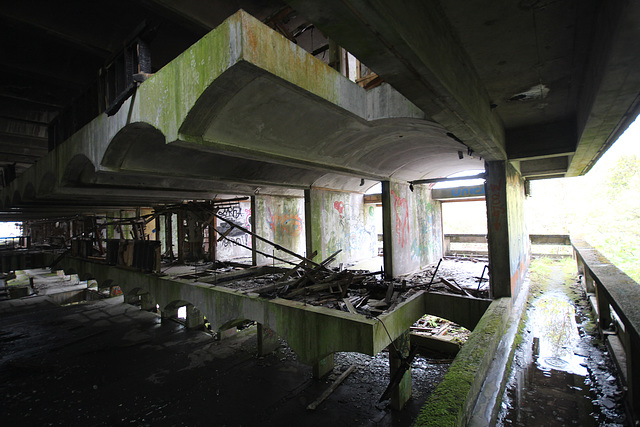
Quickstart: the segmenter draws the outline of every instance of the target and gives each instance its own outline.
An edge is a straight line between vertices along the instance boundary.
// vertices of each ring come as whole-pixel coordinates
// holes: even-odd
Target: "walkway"
[[[573,425],[588,426],[623,426],[625,421],[621,389],[618,384],[614,367],[605,347],[593,334],[597,334],[587,301],[583,297],[582,290],[570,270],[575,269],[575,262],[570,259],[551,261],[534,260],[531,269],[531,290],[521,344],[516,350],[513,369],[503,403],[503,410],[500,416],[500,426],[569,426]]]

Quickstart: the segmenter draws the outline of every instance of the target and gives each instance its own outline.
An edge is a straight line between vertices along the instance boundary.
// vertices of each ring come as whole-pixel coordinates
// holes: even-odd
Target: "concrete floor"
[[[323,380],[313,380],[311,368],[298,362],[295,355],[283,344],[274,354],[261,358],[256,357],[256,327],[247,329],[226,340],[217,341],[208,333],[188,330],[174,321],[163,321],[157,316],[114,299],[61,307],[44,296],[0,302],[0,397],[3,409],[3,425],[158,425],[279,426],[286,425],[403,426],[412,424],[426,398],[446,372],[449,364],[419,356],[413,363],[413,397],[402,412],[390,411],[387,400],[381,404],[377,402],[388,382],[388,355],[384,353],[372,357],[351,353],[337,353],[335,373]],[[319,397],[335,378],[355,362],[359,368],[314,412],[305,407]]]

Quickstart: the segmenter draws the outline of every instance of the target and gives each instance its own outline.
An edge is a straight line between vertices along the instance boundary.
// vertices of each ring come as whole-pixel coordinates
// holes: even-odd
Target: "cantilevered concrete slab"
[[[229,327],[239,320],[253,320],[272,330],[285,340],[297,354],[303,363],[314,364],[335,352],[347,351],[375,355],[408,330],[413,323],[426,313],[430,313],[447,318],[470,329],[474,328],[491,302],[483,299],[459,298],[445,294],[420,292],[409,298],[390,313],[374,318],[311,305],[280,298],[267,299],[248,293],[206,283],[138,272],[72,257],[67,257],[60,263],[66,271],[72,269],[83,276],[90,276],[100,283],[109,283],[120,286],[126,295],[138,295],[149,294],[154,306],[158,304],[163,311],[168,307],[192,304],[208,319],[214,330]]]
[[[331,183],[335,188],[363,191],[376,180],[389,179],[409,180],[444,175],[461,170],[482,167],[481,159],[466,156],[466,146],[452,138],[442,126],[426,119],[423,111],[386,84],[367,91],[241,10],[226,21],[141,85],[113,117],[102,114],[50,153],[2,192],[4,208],[28,209],[37,207],[39,201],[61,205],[68,201],[97,205],[106,195],[114,205],[130,203],[137,199],[142,202],[211,198],[219,192],[290,194],[315,185]],[[360,179],[367,179],[369,185],[361,186]],[[460,160],[458,152],[465,152],[464,158]]]

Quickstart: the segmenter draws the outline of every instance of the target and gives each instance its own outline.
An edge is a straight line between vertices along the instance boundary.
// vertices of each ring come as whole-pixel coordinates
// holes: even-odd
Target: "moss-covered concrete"
[[[467,424],[483,383],[484,379],[507,325],[507,320],[510,313],[511,298],[503,298],[494,301],[490,306],[457,356],[444,379],[427,400],[420,415],[416,421],[415,426],[431,426],[435,427],[456,426],[463,426]]]
[[[356,352],[375,355],[410,327],[423,313],[424,307],[423,294],[418,294],[401,304],[394,312],[384,316],[382,320],[372,319],[360,314],[354,314],[278,298],[269,300],[258,296],[211,284],[171,278],[103,264],[67,256],[61,263],[60,267],[74,270],[83,274],[90,273],[101,284],[111,279],[111,285],[118,285],[126,295],[148,293],[163,311],[190,304],[199,310],[216,330],[239,319],[253,320],[272,330],[279,336],[285,339],[303,363],[313,364],[336,352]]]

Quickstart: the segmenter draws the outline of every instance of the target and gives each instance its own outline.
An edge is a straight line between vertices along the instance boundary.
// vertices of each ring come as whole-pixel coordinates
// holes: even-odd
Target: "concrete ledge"
[[[502,298],[492,302],[486,312],[480,320],[466,344],[461,349],[445,377],[428,399],[414,425],[419,426],[465,426],[471,418],[474,407],[482,388],[485,377],[490,367],[508,324],[508,320],[511,313],[511,298]]]

